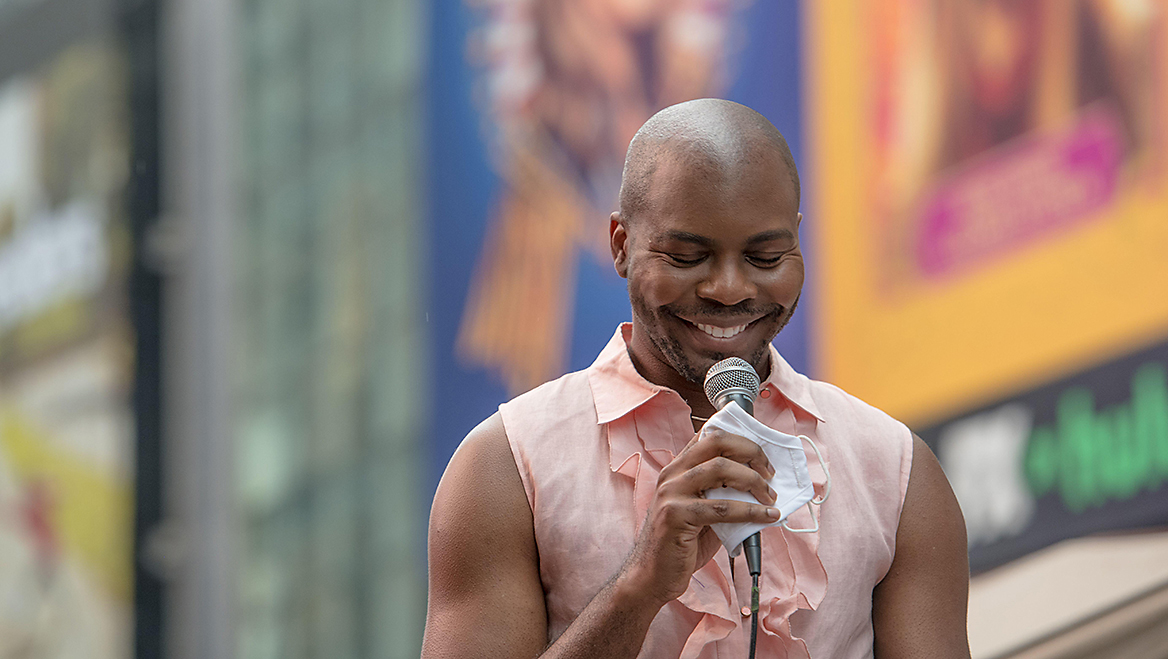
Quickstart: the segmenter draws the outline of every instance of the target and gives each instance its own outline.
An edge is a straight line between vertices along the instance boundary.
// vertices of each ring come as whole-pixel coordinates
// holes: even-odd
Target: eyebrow
[[[789,229],[776,229],[757,234],[751,237],[747,240],[747,244],[751,245],[778,240],[794,240],[795,236]]]
[[[674,230],[670,230],[664,237],[668,240],[673,240],[695,244],[711,248],[714,244],[714,240],[705,236],[688,232]]]
[[[748,246],[778,240],[794,240],[794,235],[789,229],[776,229],[763,232],[750,237],[747,241]],[[714,246],[714,240],[708,237],[684,231],[672,230],[665,235],[666,239],[695,244],[707,247]]]

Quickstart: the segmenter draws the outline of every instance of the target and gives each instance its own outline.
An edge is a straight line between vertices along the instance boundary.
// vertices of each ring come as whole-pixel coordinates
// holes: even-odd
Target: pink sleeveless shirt
[[[632,546],[652,497],[659,472],[692,438],[691,410],[677,392],[650,383],[637,373],[625,349],[631,326],[623,325],[592,365],[522,395],[499,408],[532,512],[551,641],[563,632],[622,565]],[[912,435],[904,425],[829,384],[813,381],[795,372],[771,347],[771,372],[756,403],[756,418],[782,433],[807,435],[816,442],[832,476],[832,494],[819,511],[821,527],[817,534],[794,534],[775,526],[762,531],[763,566],[757,657],[851,658],[872,656],[872,592],[891,566],[897,529],[911,465]],[[639,657],[713,658],[746,656],[750,621],[740,610],[749,603],[750,581],[744,560],[735,560],[733,576],[725,549],[720,549],[714,559],[695,572],[684,595],[662,607],[652,623]],[[817,494],[823,493],[824,473],[813,451],[806,452]],[[791,516],[791,526],[810,527],[812,523],[805,509]]]

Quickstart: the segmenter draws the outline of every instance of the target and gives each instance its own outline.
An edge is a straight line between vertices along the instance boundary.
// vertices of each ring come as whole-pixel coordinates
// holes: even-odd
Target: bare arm
[[[966,659],[970,656],[967,635],[967,612],[969,577],[965,524],[955,496],[935,456],[921,439],[914,436],[913,457],[909,483],[897,533],[894,561],[888,573],[873,593],[873,617],[876,657]]]
[[[422,655],[424,659],[471,656],[571,658],[576,657],[636,657],[657,610],[684,591],[693,572],[711,558],[720,543],[708,526],[712,522],[771,521],[779,513],[767,506],[730,501],[706,501],[699,493],[723,484],[753,493],[762,501],[775,501],[761,474],[770,475],[770,467],[760,449],[749,440],[709,431],[702,442],[695,440],[663,470],[642,530],[624,566],[546,652],[547,618],[539,572],[531,511],[498,414],[473,430],[452,459],[436,493],[431,515],[429,542],[429,603]]]
[[[466,656],[537,657],[546,645],[546,614],[540,578],[531,511],[498,413],[474,428],[452,458],[437,490],[431,512],[429,535],[429,584],[428,607],[422,657],[429,659]]]

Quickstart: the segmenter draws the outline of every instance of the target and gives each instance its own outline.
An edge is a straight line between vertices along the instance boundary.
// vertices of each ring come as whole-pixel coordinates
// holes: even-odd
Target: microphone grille
[[[709,369],[704,381],[704,390],[711,403],[717,408],[717,399],[728,390],[735,390],[748,396],[752,401],[758,397],[760,383],[760,377],[749,363],[739,357],[731,357],[717,362]]]

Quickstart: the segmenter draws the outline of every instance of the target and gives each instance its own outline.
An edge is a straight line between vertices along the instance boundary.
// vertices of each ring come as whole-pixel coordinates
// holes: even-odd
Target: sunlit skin
[[[764,379],[770,371],[768,344],[790,319],[797,304],[804,279],[804,267],[798,235],[801,216],[786,166],[773,150],[760,148],[750,167],[721,172],[714,162],[698,166],[689,158],[666,158],[655,171],[647,207],[628,223],[618,213],[611,215],[610,232],[614,264],[619,275],[627,278],[633,315],[633,330],[629,348],[634,364],[646,379],[679,392],[697,415],[707,416],[713,411],[700,386],[705,373],[714,362],[733,355],[749,361]],[[699,324],[725,328],[747,327],[735,336],[719,339],[698,328]]]

